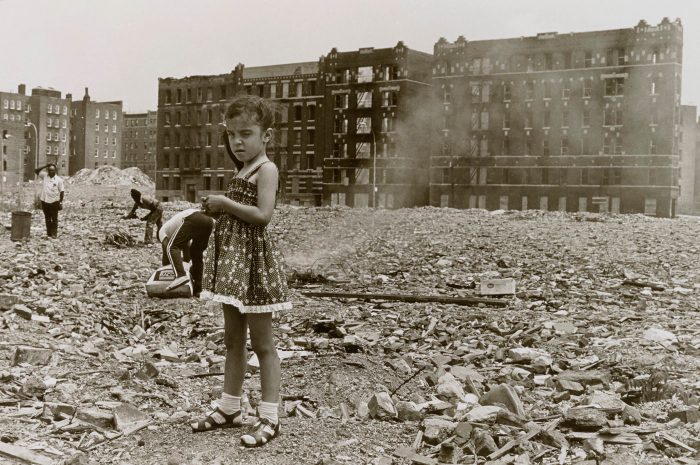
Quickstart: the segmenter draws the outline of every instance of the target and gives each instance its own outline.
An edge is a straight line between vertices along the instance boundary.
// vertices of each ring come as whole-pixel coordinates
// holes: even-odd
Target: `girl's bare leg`
[[[247,354],[246,345],[247,333],[246,316],[240,313],[236,307],[229,305],[224,305],[224,341],[226,348],[226,355],[224,375],[224,385],[223,392],[232,396],[241,397],[243,384],[247,367]]]
[[[262,313],[260,314],[246,314],[246,318],[250,329],[252,350],[257,354],[260,364],[262,399],[263,402],[278,403],[279,399],[280,383],[280,361],[274,343],[272,328],[272,313]]]

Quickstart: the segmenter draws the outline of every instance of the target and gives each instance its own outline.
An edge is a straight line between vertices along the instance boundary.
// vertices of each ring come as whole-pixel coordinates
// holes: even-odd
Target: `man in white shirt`
[[[64,183],[61,177],[56,175],[56,164],[48,164],[34,170],[36,174],[40,176],[42,180],[42,186],[40,196],[41,205],[45,218],[47,233],[47,237],[57,237],[58,215],[58,211],[62,209],[62,203],[64,196]],[[44,168],[47,171],[43,172]]]
[[[203,252],[207,247],[209,238],[214,226],[214,220],[198,208],[192,208],[177,213],[161,227],[158,233],[158,238],[161,242],[163,250],[162,259],[162,265],[171,265],[176,276],[173,282],[168,286],[167,290],[174,289],[191,281],[194,296],[198,296],[202,287],[203,261]],[[190,276],[184,271],[183,256],[185,261],[191,261]]]

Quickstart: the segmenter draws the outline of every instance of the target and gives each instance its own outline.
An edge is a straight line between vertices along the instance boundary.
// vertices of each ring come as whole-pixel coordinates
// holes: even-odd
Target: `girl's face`
[[[244,163],[254,160],[261,155],[265,155],[265,145],[270,140],[271,134],[271,129],[263,130],[260,125],[247,115],[239,115],[226,121],[226,134],[229,139],[229,144],[234,153],[235,157],[240,161]]]

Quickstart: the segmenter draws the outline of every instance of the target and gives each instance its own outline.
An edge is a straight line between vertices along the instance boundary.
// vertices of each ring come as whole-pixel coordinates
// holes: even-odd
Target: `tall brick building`
[[[695,200],[698,195],[696,188],[697,181],[696,176],[698,161],[698,154],[696,149],[697,137],[697,106],[681,105],[681,112],[680,131],[679,138],[680,188],[678,203],[678,212],[683,214],[700,213],[695,207]]]
[[[319,114],[322,106],[322,90],[319,86],[317,62],[300,63],[246,68],[240,63],[231,73],[213,76],[194,76],[177,79],[173,78],[159,78],[157,162],[156,177],[157,196],[165,201],[182,199],[194,202],[202,196],[223,191],[231,177],[235,174],[235,167],[225,151],[223,133],[225,111],[232,98],[239,94],[251,94],[273,99],[277,104],[277,118],[274,141],[268,148],[268,155],[279,166],[283,200],[292,203],[310,205],[321,204],[322,157],[316,149],[323,146],[323,133]]]
[[[92,101],[89,95],[88,88],[85,88],[85,93],[82,100],[72,102],[71,109],[71,132],[70,173],[71,175],[84,168],[97,168],[104,165],[121,167],[122,135],[123,118],[121,101],[100,102]]]
[[[331,205],[401,207],[428,204],[428,176],[430,145],[429,137],[430,117],[422,111],[431,103],[430,74],[432,55],[412,50],[400,42],[395,47],[382,49],[364,48],[350,52],[339,52],[334,48],[321,61],[321,69],[325,87],[325,126],[327,130],[324,151],[326,155],[324,162],[324,202]]]
[[[674,216],[679,192],[679,138],[682,52],[682,27],[679,21],[664,20],[654,27],[643,21],[633,28],[568,34],[545,33],[532,37],[471,42],[461,37],[452,43],[440,38],[434,48],[433,89],[438,100],[437,125],[432,134],[431,204],[461,208],[516,209],[539,208],[544,210],[638,212],[660,216]]]
[[[5,185],[10,186],[16,185],[22,174],[25,181],[34,178],[33,169],[48,163],[55,163],[59,174],[64,175],[68,174],[69,166],[68,154],[70,145],[69,130],[70,132],[69,110],[71,103],[71,95],[67,93],[64,99],[60,91],[38,87],[33,89],[31,95],[26,95],[26,85],[20,84],[16,93],[0,92],[0,130],[7,130],[10,137],[2,143]]]
[[[144,113],[123,114],[122,140],[122,161],[121,168],[137,167],[151,178],[155,180],[155,174],[157,143],[157,111],[149,111]]]

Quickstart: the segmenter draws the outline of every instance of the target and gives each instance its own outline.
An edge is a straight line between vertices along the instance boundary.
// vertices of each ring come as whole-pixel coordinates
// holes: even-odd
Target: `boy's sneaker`
[[[171,284],[167,286],[166,290],[168,291],[173,290],[189,282],[189,276],[185,275],[180,277],[175,278]]]

